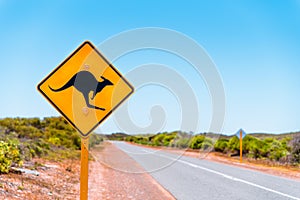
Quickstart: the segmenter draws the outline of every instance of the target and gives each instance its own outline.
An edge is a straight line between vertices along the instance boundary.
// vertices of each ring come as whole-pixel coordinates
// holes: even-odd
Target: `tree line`
[[[193,135],[179,131],[172,132],[166,132],[153,135],[143,136],[145,135],[120,135],[111,139],[126,141],[144,145],[155,146],[161,146],[168,147],[196,149],[202,151],[220,152],[229,156],[239,155],[240,147],[240,142],[238,136],[231,136],[219,135],[211,133],[205,133]],[[293,165],[299,165],[300,161],[300,133],[292,133],[288,134],[281,134],[277,135],[267,134],[248,134],[242,139],[243,155],[248,158],[268,160],[283,163],[287,163]]]

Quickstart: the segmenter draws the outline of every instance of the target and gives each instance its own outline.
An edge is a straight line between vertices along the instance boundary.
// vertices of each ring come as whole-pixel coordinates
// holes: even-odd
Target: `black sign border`
[[[47,76],[38,84],[37,89],[52,105],[75,129],[79,132],[81,136],[86,137],[88,137],[91,133],[94,130],[107,118],[111,115],[113,111],[117,108],[134,92],[134,88],[121,74],[101,53],[100,52],[90,41],[85,41],[70,55],[57,67]],[[89,45],[109,66],[110,67],[114,70],[123,81],[131,88],[131,92],[121,101],[115,106],[114,106],[112,110],[105,115],[91,130],[86,133],[83,133],[76,125],[76,124],[71,121],[49,97],[45,94],[41,88],[41,85],[45,82],[70,59],[85,45]]]

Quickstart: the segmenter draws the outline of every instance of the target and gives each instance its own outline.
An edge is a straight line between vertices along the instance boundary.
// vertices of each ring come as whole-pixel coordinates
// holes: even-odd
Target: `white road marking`
[[[199,165],[194,164],[186,161],[181,160],[176,158],[176,159],[171,157],[160,154],[154,154],[174,161],[177,161],[184,164],[185,164],[191,167],[201,169],[206,171],[212,173],[219,175],[230,180],[239,182],[255,187],[259,188],[263,190],[277,194],[292,199],[296,200],[300,200],[300,198],[295,197],[278,191],[262,186],[258,184],[253,183],[248,181],[231,176],[214,170],[203,167]],[[156,153],[154,152],[143,149],[145,150],[142,150],[148,153]]]

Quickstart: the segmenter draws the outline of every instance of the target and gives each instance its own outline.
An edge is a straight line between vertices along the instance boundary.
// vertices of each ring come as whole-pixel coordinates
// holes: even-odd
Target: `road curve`
[[[300,200],[300,182],[285,178],[275,176],[252,170],[195,158],[183,156],[179,156],[162,150],[155,150],[133,145],[123,142],[111,142],[117,147],[134,159],[138,163],[156,180],[177,199],[182,200],[204,199],[215,200],[247,200],[251,199],[260,200]]]

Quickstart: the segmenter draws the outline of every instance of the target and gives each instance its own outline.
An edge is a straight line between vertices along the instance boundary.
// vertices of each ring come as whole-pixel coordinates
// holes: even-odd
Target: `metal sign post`
[[[88,158],[89,154],[88,150],[89,138],[82,138],[81,143],[81,161],[80,178],[80,200],[87,200],[88,198]]]

